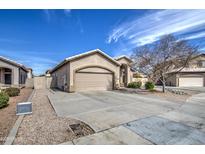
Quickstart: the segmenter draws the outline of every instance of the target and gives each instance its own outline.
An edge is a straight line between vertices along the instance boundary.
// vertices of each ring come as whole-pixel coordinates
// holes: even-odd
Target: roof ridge
[[[120,64],[120,63],[110,56],[102,51],[103,50],[97,49],[92,49],[94,50],[90,50],[86,52],[85,52],[72,56],[66,58],[51,70],[51,72],[52,72],[57,69],[61,66],[68,62],[73,60],[77,58],[81,58],[79,57],[84,56],[97,52],[101,54],[114,63],[119,66]]]
[[[3,56],[0,56],[0,59],[2,59],[13,64],[23,68],[27,70],[27,67],[22,64],[10,59]]]

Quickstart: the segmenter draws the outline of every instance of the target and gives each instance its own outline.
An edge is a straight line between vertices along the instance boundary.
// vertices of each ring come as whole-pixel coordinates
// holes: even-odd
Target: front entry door
[[[11,84],[11,74],[5,74],[5,84]]]

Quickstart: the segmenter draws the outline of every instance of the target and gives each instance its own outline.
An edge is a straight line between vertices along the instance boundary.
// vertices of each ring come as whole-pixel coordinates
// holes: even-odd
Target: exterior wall
[[[167,85],[175,86],[179,86],[179,78],[182,77],[204,77],[204,87],[205,85],[205,72],[199,73],[201,72],[182,72],[178,73],[174,75],[168,79],[167,80]],[[200,62],[203,61],[205,61],[205,56],[199,56],[195,58],[190,61],[189,64],[188,68],[200,68],[203,66],[200,66]]]
[[[9,64],[2,61],[0,61],[0,68],[8,68],[12,70],[12,85],[19,85],[19,68],[15,66]],[[3,83],[4,81],[3,72],[2,71],[1,80]]]
[[[42,77],[34,77],[34,88],[37,89],[46,89],[46,79],[43,75]]]
[[[120,67],[115,64],[114,64],[109,60],[104,57],[100,54],[99,53],[95,53],[95,54],[89,56],[76,60],[70,62],[70,80],[68,80],[69,82],[69,90],[70,92],[75,91],[74,79],[75,73],[76,70],[84,67],[91,66],[98,66],[106,68],[110,70],[114,73],[114,88],[118,87],[119,85],[119,71]]]
[[[171,74],[171,75],[166,81],[166,85],[169,86],[178,86],[177,77],[177,75],[175,74]]]
[[[129,83],[133,81],[133,72],[131,70],[130,66],[128,66],[127,73],[127,83]]]
[[[33,78],[32,70],[30,69],[28,69],[27,76],[29,79],[32,78]]]
[[[29,81],[31,82],[27,84],[26,87],[34,87],[36,89],[50,89],[51,87],[52,77],[42,76],[40,77],[36,77],[29,79],[28,77],[28,81]]]
[[[69,78],[70,80],[69,73],[70,75],[69,70],[70,70],[69,66],[69,63],[68,63],[64,65],[52,73],[52,78],[51,87],[53,87],[63,90],[68,91],[69,83]]]
[[[140,82],[138,81],[142,82],[142,85],[143,87],[148,80],[148,78],[133,78],[132,82]]]
[[[47,77],[49,76],[45,76],[46,80],[46,88],[50,89],[51,87],[52,81],[52,77],[51,76]]]
[[[129,61],[124,58],[120,58],[122,59],[116,60],[121,64],[125,64],[129,65],[131,63]]]
[[[190,61],[189,66],[191,68],[196,68],[200,67],[200,61],[205,61],[205,56],[200,56],[196,58],[194,58],[194,59]]]
[[[19,71],[19,84],[25,84],[27,77],[27,72],[24,70],[20,68]]]
[[[130,63],[131,62],[126,59],[126,58],[122,58],[116,61],[119,62],[121,64],[126,64],[127,66],[127,83],[129,83],[133,81],[133,72],[131,70]]]
[[[34,78],[27,78],[26,80],[25,87],[30,88],[34,88]]]

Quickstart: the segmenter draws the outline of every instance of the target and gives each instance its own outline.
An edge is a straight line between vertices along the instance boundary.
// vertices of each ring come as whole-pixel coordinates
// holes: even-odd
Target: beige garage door
[[[113,76],[112,74],[104,73],[95,73],[91,72],[93,73],[76,73],[75,80],[75,89],[76,91],[80,91],[97,90],[112,90],[113,88]]]
[[[180,78],[179,79],[179,86],[182,87],[193,87],[191,86],[199,87],[203,87],[203,77],[182,77]]]

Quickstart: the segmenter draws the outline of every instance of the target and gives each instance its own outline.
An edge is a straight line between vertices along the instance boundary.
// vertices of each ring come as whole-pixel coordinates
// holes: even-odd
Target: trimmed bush
[[[0,108],[2,108],[8,106],[9,96],[6,94],[2,92],[0,92]]]
[[[11,87],[6,89],[3,91],[5,93],[10,97],[18,96],[20,92],[20,89],[18,88]]]
[[[149,90],[153,90],[155,86],[156,85],[152,82],[149,81],[145,83],[145,89]]]
[[[128,84],[128,88],[140,88],[142,86],[142,82],[138,81],[139,82],[132,82]]]

